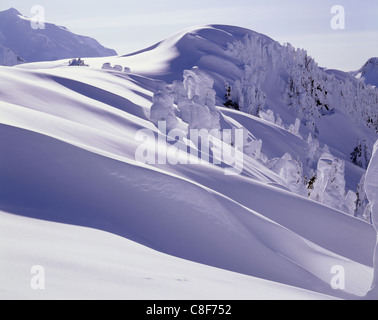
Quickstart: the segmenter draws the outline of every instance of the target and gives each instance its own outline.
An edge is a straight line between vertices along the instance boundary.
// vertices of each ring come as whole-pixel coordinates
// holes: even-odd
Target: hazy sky
[[[47,21],[64,26],[76,33],[93,37],[106,46],[114,49],[121,55],[144,48],[164,39],[170,35],[188,27],[209,24],[228,24],[248,28],[267,35],[280,42],[289,42],[296,47],[305,48],[321,66],[341,69],[346,71],[358,69],[369,57],[378,56],[378,0],[321,0],[317,1],[299,0],[194,0],[187,1],[177,0],[69,0],[63,1],[49,0],[0,0],[0,11],[13,7],[26,16],[32,17],[31,8],[36,5],[44,6]],[[331,20],[335,15],[330,13],[333,5],[342,5],[345,10],[345,29],[335,30],[331,27]]]

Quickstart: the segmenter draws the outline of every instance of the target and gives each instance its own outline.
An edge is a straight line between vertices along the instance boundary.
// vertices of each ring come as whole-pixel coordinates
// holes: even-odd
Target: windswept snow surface
[[[364,296],[369,289],[373,278],[373,256],[376,234],[372,225],[330,207],[291,192],[284,177],[273,170],[267,162],[245,155],[241,175],[225,175],[226,163],[184,164],[143,164],[134,156],[141,142],[136,139],[137,131],[148,128],[158,137],[158,128],[150,119],[150,110],[154,94],[174,80],[182,81],[183,70],[198,66],[213,78],[218,102],[225,74],[237,77],[240,71],[235,63],[225,53],[227,43],[248,33],[270,43],[274,40],[241,28],[209,26],[176,35],[147,50],[124,57],[84,59],[87,66],[68,66],[68,60],[27,64],[14,68],[0,67],[0,182],[0,210],[20,217],[1,213],[1,226],[8,231],[0,234],[7,244],[0,246],[1,276],[0,293],[2,298],[14,297],[28,298],[33,296],[29,288],[23,289],[30,270],[29,263],[52,266],[52,271],[46,280],[53,284],[50,297],[48,288],[40,296],[53,298],[92,297],[160,298],[164,297],[195,298],[323,298],[318,293],[338,298],[353,299]],[[263,153],[269,160],[287,153],[306,162],[307,142],[284,128],[254,116],[217,106],[220,128],[244,128],[253,141],[263,140]],[[346,166],[346,184],[355,188],[364,171],[348,162]],[[333,153],[344,159],[348,157],[346,141],[339,146],[333,136],[325,140]],[[335,267],[345,272],[345,288],[334,289]],[[171,144],[160,139],[156,157],[165,156]],[[105,63],[130,68],[132,73],[101,69]],[[144,266],[142,274],[136,275],[134,266],[128,258],[138,261],[137,267]],[[28,250],[32,244],[42,243],[42,251]],[[282,108],[282,117],[295,121],[294,117]],[[200,289],[199,280],[204,279],[211,289]],[[342,114],[335,114],[333,125],[346,117]],[[98,280],[98,267],[108,275]],[[182,294],[174,295],[181,285],[187,286]],[[78,260],[71,261],[71,255],[83,253]],[[63,249],[61,253],[50,254],[54,247]],[[208,274],[214,270],[204,265],[218,268],[209,279]],[[176,278],[190,280],[184,283],[172,281]],[[178,115],[177,125],[186,127]],[[72,285],[62,288],[63,281],[77,285]],[[20,271],[20,258],[26,270]],[[191,261],[178,260],[161,253]],[[225,281],[231,281],[229,293]],[[48,224],[40,219],[62,224]],[[350,134],[362,130],[354,127]],[[83,247],[73,250],[74,244]],[[96,266],[101,259],[104,265]],[[89,286],[85,293],[82,286]]]
[[[160,253],[121,237],[97,230],[25,218],[1,212],[0,228],[2,236],[8,241],[1,241],[0,247],[3,263],[1,267],[1,282],[0,299],[124,299],[131,300],[152,299],[156,300],[199,299],[227,300],[244,299],[262,299],[325,300],[333,298],[311,292],[191,262]],[[46,279],[44,290],[32,290],[30,286],[31,266],[44,266]]]

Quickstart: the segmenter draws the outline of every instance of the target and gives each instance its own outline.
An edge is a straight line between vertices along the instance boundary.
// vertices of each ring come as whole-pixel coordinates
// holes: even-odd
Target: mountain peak
[[[366,83],[374,86],[378,87],[378,57],[372,57],[367,61],[361,69],[353,73],[356,76],[364,79]]]
[[[16,15],[21,15],[21,13],[16,9],[12,7],[4,11],[0,12],[0,14]]]
[[[378,57],[374,57],[370,58],[366,64],[367,65],[372,64],[370,65],[378,66]]]

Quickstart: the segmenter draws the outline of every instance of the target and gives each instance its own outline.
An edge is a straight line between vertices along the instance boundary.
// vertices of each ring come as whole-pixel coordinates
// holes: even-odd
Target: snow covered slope
[[[0,299],[122,299],[135,300],[152,299],[156,300],[199,299],[239,300],[252,299],[326,300],[330,297],[271,282],[194,263],[159,253],[126,239],[93,229],[72,226],[19,217],[1,212],[0,227],[2,238],[7,240],[0,243],[1,258],[8,263],[0,265],[2,277],[1,282]],[[32,276],[28,271],[37,264],[45,267],[45,290],[33,290],[30,285]]]
[[[44,29],[32,29],[32,19],[22,16],[16,9],[13,8],[0,12],[0,46],[6,48],[0,51],[0,64],[9,66],[25,62],[48,61],[66,58],[85,57],[99,57],[116,55],[117,54],[114,50],[105,48],[92,38],[76,35],[64,28],[50,23],[45,23]],[[5,57],[4,51],[9,53],[13,51],[14,58]]]
[[[344,212],[348,203],[345,192],[355,189],[365,170],[352,164],[348,157],[349,140],[338,145],[339,140],[356,138],[361,135],[371,142],[376,135],[367,128],[356,126],[344,110],[336,111],[317,121],[317,140],[306,139],[312,129],[302,124],[298,129],[294,112],[275,95],[274,86],[285,82],[276,78],[278,70],[260,86],[269,97],[269,107],[261,107],[259,116],[223,107],[226,80],[234,89],[246,81],[247,60],[242,66],[239,58],[227,51],[248,33],[250,41],[270,45],[279,52],[280,46],[267,37],[240,28],[223,26],[210,26],[180,33],[146,50],[129,56],[85,59],[86,66],[68,66],[68,60],[25,64],[14,68],[0,67],[0,137],[0,188],[0,210],[20,216],[91,228],[109,232],[169,255],[258,278],[331,296],[351,299],[364,296],[369,289],[373,278],[373,257],[376,235],[373,226]],[[239,175],[225,175],[231,159],[225,157],[216,162],[218,148],[227,148],[225,141],[216,141],[206,163],[142,162],[136,155],[142,142],[138,137],[142,130],[152,133],[153,137],[145,151],[153,153],[153,158],[184,159],[189,156],[179,144],[191,144],[188,135],[175,145],[157,123],[159,119],[186,135],[191,128],[244,130],[245,139],[240,150],[242,167]],[[323,178],[313,186],[319,196],[321,187],[340,190],[334,200],[310,198],[304,178],[315,172]],[[17,261],[5,255],[9,247],[0,247],[0,255],[6,257],[4,277],[16,278]],[[338,290],[332,287],[336,266],[345,271],[345,288]],[[8,283],[0,288],[21,297],[29,296]],[[21,226],[29,220],[4,215],[4,222],[17,221]],[[282,122],[272,121],[269,110],[280,113]],[[79,269],[85,274],[87,261],[81,261]],[[122,66],[114,69],[102,68],[106,64]],[[329,167],[334,170],[327,181],[325,177]],[[126,256],[133,248],[126,245],[123,249]],[[12,249],[22,256],[22,245]],[[65,263],[58,260],[55,266],[64,268]],[[190,153],[190,157],[199,159],[200,155]],[[59,274],[52,280],[61,283]],[[123,67],[131,68],[131,72],[123,72]],[[251,77],[251,87],[258,85]],[[150,251],[140,255],[147,259]],[[296,294],[289,289],[288,298]],[[5,239],[14,237],[11,231]],[[112,262],[114,269],[120,264]],[[69,241],[65,234],[62,241]],[[26,241],[21,233],[20,241]],[[48,250],[41,257],[46,258]]]

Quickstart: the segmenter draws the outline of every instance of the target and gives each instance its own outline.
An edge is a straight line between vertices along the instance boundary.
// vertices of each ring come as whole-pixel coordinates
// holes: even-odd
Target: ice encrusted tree
[[[364,169],[367,169],[371,156],[371,154],[366,139],[363,139],[362,142],[358,139],[357,145],[351,154],[351,157],[352,163]]]
[[[344,173],[345,169],[345,162],[338,158],[333,156],[327,148],[326,149],[321,156],[318,162],[317,168],[316,179],[313,185],[313,189],[310,193],[310,198],[321,203],[342,211],[350,213],[354,212],[352,193],[346,194],[345,187],[346,185]]]
[[[365,184],[365,191],[371,208],[372,222],[378,234],[378,140],[374,147],[372,158],[369,165],[366,175]],[[378,236],[377,238],[377,243],[374,256],[374,277],[371,289],[367,295],[367,299],[378,300]]]
[[[216,107],[215,96],[216,98],[216,93],[213,88],[214,82],[210,76],[197,67],[194,67],[190,70],[184,70],[183,77],[183,81],[176,81],[169,87],[173,96],[182,120],[187,123],[189,129],[208,129],[206,130],[220,129],[220,114]]]
[[[302,196],[306,195],[306,191],[302,163],[298,160],[293,159],[290,154],[286,153],[280,158],[273,159],[269,161],[270,169],[283,178],[286,182],[286,187],[294,193]]]
[[[306,125],[312,132],[316,132],[316,119],[322,116],[330,114],[334,112],[329,96],[329,89],[327,89],[329,80],[329,76],[323,72],[312,58],[308,56],[307,52],[303,50],[296,50],[291,53],[295,58],[295,63],[288,62],[289,68],[289,77],[286,95],[289,107],[296,115],[299,119],[304,121]]]
[[[80,58],[77,59],[75,58],[69,61],[69,66],[86,66],[84,62],[85,61]]]
[[[288,104],[292,111],[314,132],[316,132],[316,119],[334,113],[337,107],[341,111],[346,113],[355,123],[364,125],[373,131],[378,133],[378,90],[358,79],[351,80],[347,77],[343,80],[338,80],[333,73],[328,73],[317,65],[314,60],[310,58],[305,50],[295,50],[291,49],[292,57],[286,56],[289,73],[289,78],[287,90],[287,98]],[[294,56],[294,64],[292,58]]]
[[[150,110],[150,118],[152,122],[156,124],[161,121],[165,121],[167,130],[171,130],[176,128],[179,122],[176,116],[174,106],[174,98],[171,94],[166,86],[162,84],[162,88],[155,93],[153,97],[153,103]]]
[[[261,110],[260,110],[258,115],[259,115],[260,118],[271,123],[276,123],[276,118],[274,112],[272,110],[268,109],[266,112]]]
[[[225,81],[225,87],[226,91],[225,96],[225,101],[224,106],[229,107],[227,108],[232,108],[236,110],[240,110],[240,106],[239,106],[238,102],[233,101],[234,98],[236,100],[234,96],[233,97],[233,92],[231,86],[227,83],[229,82]]]
[[[265,108],[266,93],[262,90],[260,85],[264,82],[269,72],[263,67],[271,62],[270,58],[270,51],[273,50],[273,44],[269,43],[265,43],[264,38],[256,37],[246,35],[243,41],[237,41],[233,43],[229,43],[227,53],[231,56],[240,61],[243,69],[241,78],[236,80],[232,85],[227,84],[226,95],[228,98],[228,103],[231,104],[237,105],[240,110],[252,115],[258,116],[260,110]]]
[[[155,124],[160,121],[166,121],[168,130],[176,129],[179,124],[179,118],[188,125],[188,129],[207,129],[209,132],[214,129],[220,131],[220,114],[215,105],[215,98],[216,94],[213,88],[214,82],[207,74],[196,67],[189,70],[185,70],[183,75],[184,81],[175,81],[170,85],[161,82],[159,89],[154,95],[150,113],[150,118]]]
[[[290,125],[288,131],[293,134],[297,136],[302,139],[302,137],[299,132],[301,123],[300,119],[296,118],[295,123]]]
[[[356,217],[361,218],[368,221],[369,222],[371,222],[370,212],[367,208],[369,203],[365,190],[365,184],[366,174],[363,174],[357,187],[356,196],[355,208],[354,215]]]
[[[357,83],[351,82],[347,78],[345,82],[340,82],[339,90],[338,94],[338,98],[344,107],[347,112],[356,123],[362,123],[374,132],[378,134],[378,90],[369,85],[367,85],[360,79],[356,79]]]
[[[275,124],[280,127],[284,129],[288,129],[284,126],[282,119],[278,113],[275,114],[271,109],[269,109],[266,111],[260,110],[258,116],[262,119],[271,123]],[[299,127],[298,128],[299,130]]]
[[[318,160],[321,154],[320,148],[320,144],[317,138],[312,136],[312,135],[310,132],[309,135],[307,139],[307,144],[306,153],[307,163],[310,168],[313,167],[315,163],[317,163]]]
[[[184,77],[183,85],[185,89],[187,100],[182,105],[178,100],[178,107],[180,111],[183,110],[188,116],[189,129],[220,129],[220,116],[219,112],[216,108],[216,103],[215,101],[216,93],[213,88],[214,82],[212,78],[206,73],[201,70],[197,67],[194,67],[190,70],[185,70],[183,75]]]
[[[264,163],[268,161],[268,157],[262,152],[263,142],[261,139],[255,140],[250,141],[247,137],[249,136],[246,132],[244,135],[244,148],[243,152],[247,155],[257,160],[259,160]]]

